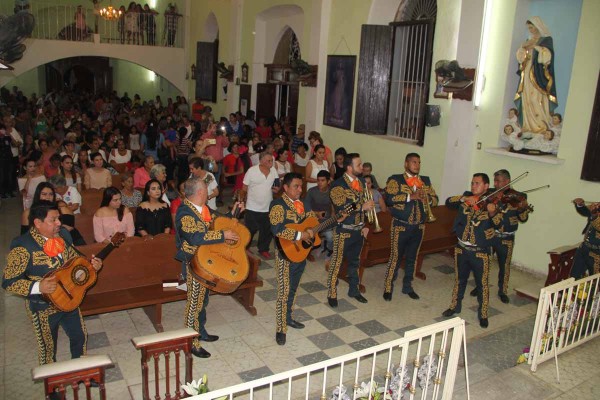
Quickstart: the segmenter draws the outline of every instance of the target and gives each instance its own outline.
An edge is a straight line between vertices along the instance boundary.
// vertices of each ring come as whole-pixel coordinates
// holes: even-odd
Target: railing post
[[[136,349],[141,350],[142,386],[142,395],[144,400],[150,400],[148,372],[149,374],[148,361],[151,357],[154,361],[155,381],[155,399],[160,399],[159,386],[159,358],[162,354],[165,358],[166,389],[165,399],[180,399],[183,395],[180,387],[181,383],[179,368],[179,353],[183,351],[186,362],[186,383],[192,381],[192,367],[193,363],[191,353],[193,337],[199,336],[197,332],[190,328],[180,329],[180,330],[165,332],[139,337],[133,338],[132,342]],[[171,353],[175,353],[176,361],[175,381],[177,386],[173,397],[171,397],[170,388],[170,372],[169,361]]]

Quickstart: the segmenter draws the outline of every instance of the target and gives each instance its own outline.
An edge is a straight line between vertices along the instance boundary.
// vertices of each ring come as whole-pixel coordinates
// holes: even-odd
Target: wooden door
[[[299,98],[299,84],[288,85],[288,96],[287,109],[285,114],[289,116],[291,125],[295,128],[297,125],[298,104]]]
[[[276,104],[277,84],[264,83],[266,84],[257,84],[257,94],[256,115],[256,119],[263,118],[270,118],[276,114]]]

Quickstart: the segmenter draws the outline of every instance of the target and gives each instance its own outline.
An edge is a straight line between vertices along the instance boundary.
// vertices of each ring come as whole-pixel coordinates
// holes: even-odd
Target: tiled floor
[[[397,291],[390,303],[381,298],[384,266],[375,266],[365,271],[363,281],[367,288],[368,304],[361,304],[346,296],[346,283],[340,282],[338,309],[332,309],[326,303],[324,259],[320,258],[307,266],[298,292],[295,318],[307,325],[303,330],[289,329],[286,346],[278,346],[275,342],[275,276],[271,261],[263,261],[259,273],[264,282],[255,299],[258,315],[253,317],[229,296],[213,296],[208,307],[208,332],[221,336],[219,341],[206,344],[206,349],[213,354],[210,359],[194,359],[194,378],[208,372],[210,388],[214,389],[255,379],[317,362],[399,338],[406,331],[442,320],[440,313],[448,307],[453,281],[452,258],[439,254],[426,257],[423,270],[427,273],[427,281],[416,280],[414,286],[422,300],[415,301]],[[596,340],[560,357],[561,384],[555,382],[553,362],[544,363],[534,375],[525,366],[513,367],[523,348],[529,345],[536,308],[536,304],[511,294],[511,304],[502,304],[496,296],[490,298],[490,328],[483,330],[478,325],[475,299],[467,295],[461,316],[467,323],[468,353],[471,399],[538,399],[561,398],[600,399],[599,386],[594,384],[600,377],[597,360],[600,355],[600,341]],[[85,318],[88,334],[88,353],[93,354],[107,354],[115,361],[115,367],[107,371],[107,391],[110,399],[141,399],[141,374],[139,354],[130,343],[131,337],[154,333],[154,329],[141,308]],[[0,297],[0,399],[42,399],[42,385],[31,381],[31,368],[37,365],[35,340],[24,309],[23,299],[1,292]],[[4,259],[11,239],[18,231],[19,202],[15,200],[3,201],[0,215],[0,256]],[[182,328],[185,302],[167,304],[163,309],[163,324],[166,330]],[[516,270],[511,274],[511,287],[530,283],[541,278]],[[68,340],[61,330],[58,347],[58,359],[69,359]],[[464,374],[462,369],[457,376],[455,398],[466,398]]]

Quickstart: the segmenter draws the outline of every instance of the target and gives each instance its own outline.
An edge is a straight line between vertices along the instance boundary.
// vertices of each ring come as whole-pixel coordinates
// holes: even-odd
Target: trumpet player
[[[589,275],[600,273],[600,202],[590,203],[587,204],[582,198],[577,198],[572,201],[575,204],[576,210],[582,216],[587,217],[588,221],[583,233],[585,235],[583,241],[577,250],[574,259],[573,266],[571,270],[571,277],[578,279],[583,278],[587,270]]]
[[[385,201],[392,215],[391,238],[391,252],[385,277],[383,298],[387,301],[391,301],[394,285],[402,259],[406,256],[405,269],[402,287],[402,293],[407,294],[411,299],[418,300],[419,296],[414,290],[412,284],[415,265],[424,233],[426,221],[433,220],[430,207],[438,205],[438,198],[428,176],[419,176],[421,165],[420,156],[416,153],[410,153],[406,155],[404,164],[405,172],[401,174],[393,175],[387,179]]]
[[[341,212],[348,206],[354,204],[357,212],[351,213],[334,228],[333,237],[333,251],[329,267],[327,284],[328,290],[328,304],[334,308],[338,306],[337,293],[338,273],[344,257],[348,261],[347,274],[349,286],[348,295],[362,303],[367,303],[367,299],[362,296],[359,290],[359,278],[358,274],[359,258],[368,229],[365,225],[365,213],[374,208],[374,200],[366,200],[364,193],[366,189],[364,180],[359,177],[362,172],[362,162],[358,153],[350,153],[345,156],[343,164],[345,171],[344,175],[333,182],[330,192],[330,197],[336,214]]]

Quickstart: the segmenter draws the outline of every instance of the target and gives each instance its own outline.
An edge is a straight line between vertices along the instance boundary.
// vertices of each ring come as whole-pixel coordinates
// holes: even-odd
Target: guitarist
[[[62,266],[68,260],[81,254],[73,246],[72,239],[68,231],[62,227],[59,219],[60,215],[57,204],[49,201],[41,201],[30,208],[29,221],[30,230],[13,240],[7,259],[7,265],[4,271],[2,286],[8,291],[26,297],[26,305],[38,343],[38,358],[40,365],[56,362],[58,327],[62,326],[70,340],[71,358],[78,358],[86,353],[86,330],[79,308],[69,312],[61,312],[44,299],[41,295],[53,293],[57,287],[56,277],[44,278],[46,274]],[[92,255],[91,265],[97,270],[101,269],[102,261]]]
[[[200,335],[193,340],[192,347],[192,355],[201,358],[207,358],[212,355],[201,346],[200,341],[213,342],[220,338],[216,335],[209,335],[205,328],[206,320],[206,309],[209,299],[209,290],[198,281],[190,271],[189,261],[193,258],[198,246],[212,244],[223,243],[227,240],[238,241],[240,236],[232,230],[220,231],[210,230],[210,223],[216,217],[207,205],[208,191],[207,186],[203,179],[196,177],[191,177],[185,182],[184,189],[185,199],[177,211],[175,221],[177,253],[175,258],[186,264],[187,272],[187,301],[185,313],[185,325],[195,330]],[[235,203],[232,213],[240,205]]]
[[[307,217],[315,215],[310,211],[309,205],[300,200],[303,182],[301,173],[286,173],[283,178],[283,184],[284,194],[279,198],[272,201],[270,205],[269,217],[272,233],[275,237],[289,240],[302,241],[310,241],[314,236],[313,230],[309,230],[302,232],[287,228],[286,224],[301,224]],[[299,263],[292,262],[287,259],[279,246],[276,252],[275,266],[277,285],[276,318],[276,341],[278,345],[284,345],[286,341],[287,326],[297,329],[304,329],[304,324],[293,319],[292,312],[296,291],[305,268],[306,260]]]

